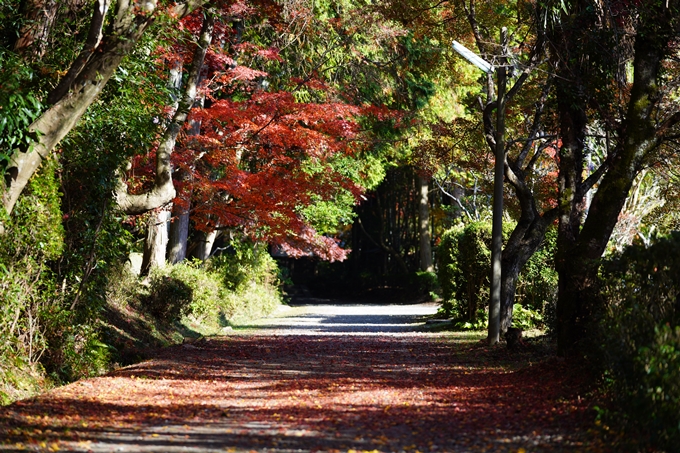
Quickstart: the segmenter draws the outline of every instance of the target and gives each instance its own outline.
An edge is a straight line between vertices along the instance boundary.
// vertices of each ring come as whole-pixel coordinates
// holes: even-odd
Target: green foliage
[[[421,293],[429,295],[432,300],[437,299],[437,292],[440,290],[437,273],[433,272],[421,271],[416,271],[416,282],[419,289]]]
[[[282,302],[279,290],[278,267],[267,251],[265,244],[254,244],[249,241],[231,240],[229,253],[213,257],[205,264],[198,261],[181,263],[176,265],[153,269],[147,294],[142,296],[140,302],[143,310],[165,323],[177,322],[185,318],[214,327],[227,321],[248,320],[268,314]]]
[[[554,259],[556,252],[557,230],[553,228],[547,231],[541,246],[528,261],[523,268],[518,279],[516,290],[516,302],[523,307],[523,310],[529,310],[526,314],[532,321],[522,328],[539,327],[546,327],[548,331],[553,332],[556,326],[556,312],[558,275],[555,269]],[[519,316],[524,317],[513,308],[513,325],[517,322]]]
[[[58,306],[58,300],[54,298],[55,276],[47,266],[46,262],[58,257],[62,253],[64,232],[61,223],[61,217],[58,180],[55,173],[59,167],[55,160],[47,160],[41,169],[30,181],[11,218],[4,216],[2,223],[5,227],[5,239],[0,244],[0,336],[3,340],[0,344],[0,368],[9,363],[8,371],[3,371],[15,384],[1,391],[8,397],[22,395],[22,389],[33,388],[34,376],[39,368],[38,361],[44,358],[44,354],[49,345],[48,339],[49,320],[45,319],[45,312]],[[23,378],[28,378],[28,383],[23,382]]]
[[[489,298],[489,282],[491,231],[491,224],[486,220],[453,227],[444,233],[437,251],[438,265],[438,278],[442,293],[443,302],[440,310],[444,316],[454,318],[462,328],[483,328],[486,322],[485,307]],[[529,260],[519,275],[513,310],[513,324],[524,329],[545,325],[546,313],[553,313],[556,300],[557,276],[553,261],[556,233],[552,231],[547,234],[543,245]],[[514,227],[513,223],[505,222],[503,229],[504,241],[508,238]]]
[[[436,251],[438,265],[437,274],[443,297],[442,310],[448,317],[453,314],[454,305],[453,303],[457,288],[456,281],[460,272],[458,262],[458,242],[461,237],[464,227],[462,223],[444,232],[441,237],[441,241]]]
[[[42,106],[38,98],[28,89],[34,76],[33,71],[17,56],[11,52],[0,49],[0,111],[0,163],[3,169],[15,149],[26,149],[33,138],[28,131],[28,127],[42,111]]]
[[[169,323],[179,321],[181,317],[187,315],[190,310],[190,306],[193,300],[193,289],[181,279],[182,275],[175,277],[156,272],[152,274],[150,282],[150,294],[142,300],[143,309],[161,321]]]
[[[222,295],[225,290],[221,277],[217,272],[201,267],[201,261],[187,262],[164,268],[153,268],[150,280],[150,293],[142,302],[143,308],[147,310],[157,318],[165,322],[175,322],[180,320],[182,316],[192,316],[197,319],[206,318],[218,319]]]
[[[70,310],[56,306],[47,307],[40,315],[45,326],[45,335],[47,347],[41,360],[52,379],[56,382],[71,382],[86,377],[90,377],[102,374],[109,369],[109,347],[100,340],[99,329],[95,320],[84,323],[74,322],[74,313]]]
[[[446,316],[475,325],[478,320],[484,318],[484,301],[488,300],[491,227],[488,222],[473,222],[465,226],[459,225],[444,233],[437,253],[439,264],[439,271],[438,278],[442,288],[443,303],[442,310]]]
[[[220,275],[227,291],[223,292],[223,300],[220,307],[221,313],[224,318],[231,321],[238,321],[252,319],[269,314],[282,302],[279,287],[278,265],[268,252],[265,244],[252,242],[245,240],[232,240],[228,252],[212,258],[208,266]]]
[[[516,303],[513,306],[512,326],[526,330],[527,330],[543,324],[543,315],[538,310],[524,307],[520,304]]]
[[[606,302],[606,310],[603,322],[603,351],[608,374],[611,378],[612,391],[620,404],[615,420],[627,422],[628,428],[644,435],[652,445],[673,450],[680,441],[680,328],[680,304],[678,296],[680,292],[680,232],[675,232],[667,236],[659,238],[651,247],[631,246],[620,255],[609,260],[603,267],[603,285],[602,294]]]
[[[254,243],[248,240],[232,239],[225,253],[212,258],[209,263],[209,267],[220,274],[225,286],[229,290],[237,293],[245,290],[251,285],[278,286],[278,266],[267,250],[267,245],[262,243]]]

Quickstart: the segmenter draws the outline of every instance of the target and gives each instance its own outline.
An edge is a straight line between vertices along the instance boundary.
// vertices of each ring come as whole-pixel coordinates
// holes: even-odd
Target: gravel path
[[[404,304],[400,305],[358,304],[349,302],[339,303],[326,299],[306,298],[286,306],[281,306],[272,316],[256,321],[253,326],[260,330],[266,330],[274,334],[283,335],[379,335],[401,333],[412,333],[419,327],[423,326],[426,320],[437,312],[438,305],[434,303]]]
[[[317,299],[285,308],[245,330],[235,330],[226,336],[164,349],[154,359],[121,369],[106,376],[80,381],[0,410],[0,452],[37,451],[168,453],[256,452],[269,453],[318,452],[340,453],[489,452],[606,452],[586,429],[589,422],[588,405],[579,395],[579,384],[572,381],[569,364],[557,362],[518,371],[500,363],[514,360],[504,348],[489,348],[475,336],[414,332],[437,307],[432,304],[390,305],[349,304],[323,305]]]

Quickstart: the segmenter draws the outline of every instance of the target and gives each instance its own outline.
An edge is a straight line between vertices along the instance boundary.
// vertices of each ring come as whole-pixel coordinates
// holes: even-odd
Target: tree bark
[[[86,110],[98,96],[123,59],[134,47],[146,29],[154,19],[156,0],[144,0],[128,1],[120,0],[117,4],[116,13],[110,28],[110,32],[101,41],[87,62],[79,72],[68,92],[29,126],[29,132],[34,140],[27,149],[17,152],[10,158],[5,175],[2,204],[7,213],[11,214],[13,208],[26,185],[44,159],[49,157],[55,147],[77,123]],[[177,20],[185,16],[203,4],[206,0],[192,0],[174,6],[171,15]]]
[[[172,215],[173,219],[170,224],[170,232],[168,252],[168,262],[172,264],[176,264],[181,262],[186,259],[187,251],[187,244],[189,229],[189,214],[188,210],[175,204]]]
[[[166,263],[165,256],[168,240],[168,223],[171,215],[170,210],[162,209],[152,215],[148,226],[147,235],[145,242],[143,258],[142,262],[141,275],[148,276],[152,268],[157,267],[164,267]]]
[[[511,327],[516,286],[519,275],[524,266],[542,244],[546,231],[556,217],[556,210],[549,211],[540,216],[534,207],[534,211],[523,211],[521,218],[506,244],[502,256],[501,298],[500,331],[503,335]],[[531,201],[533,202],[533,195]]]
[[[89,31],[85,42],[83,48],[72,64],[67,73],[60,81],[58,85],[49,94],[47,98],[49,104],[53,104],[57,102],[65,96],[87,64],[101,43],[103,36],[103,32],[104,22],[112,0],[97,0],[93,6],[93,12]]]
[[[430,230],[429,192],[429,185],[427,179],[417,174],[416,180],[419,191],[419,225],[420,247],[420,267],[421,271],[430,272],[434,271]]]
[[[212,250],[215,242],[218,236],[218,230],[213,230],[207,233],[199,232],[199,241],[198,245],[194,254],[196,258],[200,259],[202,261],[206,261],[211,255]]]
[[[59,3],[55,0],[30,0],[23,3],[24,13],[24,24],[19,31],[19,36],[14,46],[15,52],[24,56],[30,60],[36,61],[42,58],[46,52],[49,36],[59,8]]]
[[[594,179],[582,180],[583,158],[583,140],[587,118],[574,101],[574,94],[584,91],[577,85],[569,85],[567,80],[575,81],[574,74],[585,76],[585,70],[569,64],[580,59],[563,58],[562,74],[571,76],[562,80],[563,87],[557,91],[560,114],[563,144],[560,154],[560,220],[558,236],[558,257],[559,289],[557,313],[558,319],[558,351],[562,356],[578,352],[586,342],[592,339],[593,316],[600,309],[597,282],[599,261],[605,249],[636,176],[642,169],[649,156],[661,143],[666,129],[676,124],[680,115],[677,110],[658,126],[657,122],[658,102],[661,98],[658,82],[664,56],[668,53],[672,35],[671,19],[673,15],[666,5],[657,4],[644,9],[639,20],[634,49],[634,78],[627,104],[626,112],[618,132],[616,146],[601,170],[602,177],[586,217],[582,223],[585,193],[592,187]],[[575,43],[573,35],[564,42]],[[581,32],[585,35],[589,31],[582,27]],[[673,1],[673,9],[678,7]]]

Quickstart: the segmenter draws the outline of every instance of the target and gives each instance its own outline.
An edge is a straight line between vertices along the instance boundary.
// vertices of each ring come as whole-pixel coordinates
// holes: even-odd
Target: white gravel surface
[[[419,327],[424,325],[427,319],[437,312],[438,304],[430,302],[426,303],[391,305],[367,304],[339,304],[335,301],[309,298],[303,302],[279,307],[271,316],[257,321],[251,326],[261,329],[271,329],[271,334],[294,335],[376,335],[412,333]]]

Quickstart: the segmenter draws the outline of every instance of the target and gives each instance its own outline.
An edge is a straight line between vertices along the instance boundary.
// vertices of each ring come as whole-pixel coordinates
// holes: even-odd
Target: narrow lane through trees
[[[242,331],[237,329],[225,336],[163,350],[152,360],[120,369],[108,375],[71,384],[41,396],[0,409],[0,451],[149,452],[384,452],[437,452],[606,451],[591,429],[592,414],[582,392],[583,379],[565,361],[549,358],[535,346],[516,352],[485,345],[484,335],[423,332],[424,317],[435,312],[435,305],[297,305]]]

